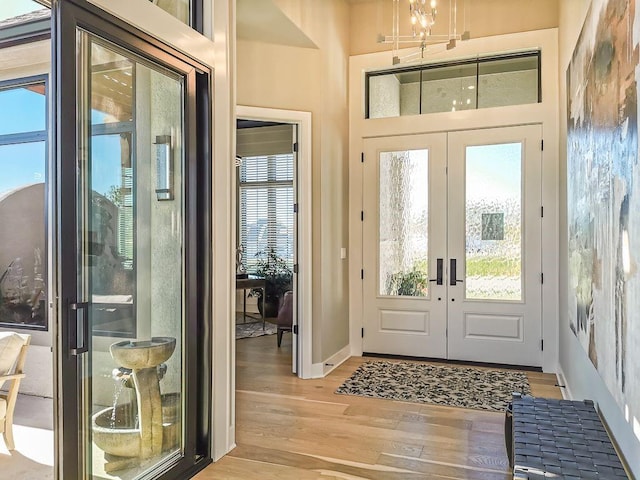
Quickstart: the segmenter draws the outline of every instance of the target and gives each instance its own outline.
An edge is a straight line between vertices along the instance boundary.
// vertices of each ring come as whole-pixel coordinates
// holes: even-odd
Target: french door
[[[148,478],[185,478],[210,461],[208,436],[210,367],[204,351],[208,348],[206,331],[208,271],[208,162],[202,157],[208,148],[208,70],[83,1],[59,1],[54,4],[55,144],[56,247],[57,259],[59,401],[58,410],[58,447],[62,452],[57,478],[71,479]]]
[[[363,352],[533,366],[541,366],[541,126],[518,126],[505,128],[369,139],[365,141],[363,200]]]

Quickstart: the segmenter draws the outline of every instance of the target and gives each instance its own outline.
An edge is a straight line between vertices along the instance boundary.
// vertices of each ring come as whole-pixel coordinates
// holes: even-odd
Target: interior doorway
[[[289,336],[297,325],[295,308],[297,291],[294,272],[297,268],[297,215],[296,210],[297,174],[297,125],[285,123],[238,119],[236,139],[236,203],[237,207],[236,288],[236,340],[266,335],[276,335],[278,350],[291,354],[292,372],[297,372],[296,341]]]
[[[236,305],[235,325],[237,337],[274,333],[273,349],[291,348],[291,371],[303,379],[311,376],[311,328],[310,195],[310,165],[311,135],[310,114],[252,107],[238,107],[238,117],[236,143]]]
[[[363,168],[363,352],[532,366],[542,365],[541,203],[541,125],[533,125],[432,134],[365,139],[365,160]]]

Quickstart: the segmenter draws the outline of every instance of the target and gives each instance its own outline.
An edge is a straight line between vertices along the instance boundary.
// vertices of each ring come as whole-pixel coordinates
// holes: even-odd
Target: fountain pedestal
[[[162,450],[163,438],[163,422],[161,398],[157,371],[156,367],[133,370],[132,375],[135,386],[139,415],[141,442],[140,458],[149,458],[160,454]]]
[[[105,412],[99,412],[94,419],[94,437],[97,445],[99,437],[103,443],[99,446],[108,454],[123,457],[134,457],[145,459],[160,455],[164,449],[172,446],[174,434],[169,434],[169,438],[164,439],[166,429],[175,430],[176,418],[172,419],[172,425],[164,425],[162,399],[167,396],[161,396],[157,366],[168,360],[175,350],[176,339],[169,337],[154,337],[150,340],[134,342],[126,341],[115,343],[110,347],[110,353],[119,366],[130,369],[136,393],[139,427],[124,431],[113,428],[106,428],[96,424]],[[128,463],[115,460],[111,466],[105,466],[105,470],[112,470]],[[113,411],[113,416],[117,415],[116,406],[108,412]]]

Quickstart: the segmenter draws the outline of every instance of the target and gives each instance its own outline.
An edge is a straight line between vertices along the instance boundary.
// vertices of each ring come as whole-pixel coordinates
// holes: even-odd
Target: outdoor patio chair
[[[15,405],[21,380],[25,375],[23,371],[27,350],[31,340],[31,335],[11,332],[0,332],[0,389],[4,387],[5,381],[8,385],[8,392],[0,392],[0,430],[3,434],[5,443],[8,450],[13,450],[15,447],[13,436],[13,418]]]

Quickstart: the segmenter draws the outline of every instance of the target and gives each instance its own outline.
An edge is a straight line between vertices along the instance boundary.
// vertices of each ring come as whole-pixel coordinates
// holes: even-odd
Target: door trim
[[[299,331],[298,348],[298,377],[305,379],[313,378],[312,369],[312,269],[312,175],[311,154],[312,146],[311,113],[307,112],[238,105],[236,109],[236,117],[251,120],[264,120],[297,125],[299,147],[297,168],[298,172],[296,186],[298,206],[298,247],[297,256],[300,267],[297,283],[298,293],[297,297],[298,303],[297,307]],[[235,236],[231,245],[235,245],[236,219],[234,215],[231,230]],[[232,211],[236,212],[238,207],[234,196]],[[234,168],[232,184],[236,185],[236,173]],[[235,371],[235,355],[232,355],[233,368]],[[235,142],[233,146],[234,151],[231,158],[235,158]],[[230,339],[234,345],[236,339]],[[235,295],[232,301],[235,303]]]
[[[547,29],[471,39],[458,45],[456,49],[434,52],[429,56],[431,60],[444,61],[466,56],[474,56],[480,54],[541,48],[541,75],[542,103],[501,107],[472,111],[450,112],[379,119],[364,119],[364,72],[388,68],[390,64],[389,52],[381,52],[351,56],[349,64],[349,244],[350,249],[349,276],[350,289],[349,296],[350,342],[352,355],[362,355],[360,336],[361,323],[360,269],[360,228],[361,166],[360,159],[363,139],[377,136],[436,132],[445,130],[472,129],[537,123],[543,126],[544,145],[543,158],[543,199],[544,205],[543,232],[543,270],[545,277],[543,287],[543,372],[556,372],[558,367],[560,319],[560,297],[565,273],[561,272],[560,253],[564,238],[560,227],[564,217],[560,209],[561,185],[559,181],[561,159],[559,158],[561,125],[559,113],[560,86],[558,80],[558,28]]]

